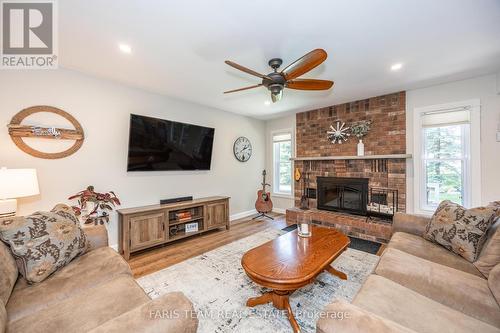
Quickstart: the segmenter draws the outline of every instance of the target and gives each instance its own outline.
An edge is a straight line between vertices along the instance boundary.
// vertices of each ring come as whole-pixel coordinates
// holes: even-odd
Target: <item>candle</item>
[[[306,234],[305,235],[309,234],[309,228],[308,224],[304,223],[302,223],[301,226],[301,230],[302,234]]]

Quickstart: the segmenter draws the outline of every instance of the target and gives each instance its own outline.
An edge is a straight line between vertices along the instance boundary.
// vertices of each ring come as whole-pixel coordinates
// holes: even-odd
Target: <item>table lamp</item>
[[[0,218],[5,217],[15,216],[17,208],[17,198],[25,197],[39,194],[39,189],[36,171],[35,169],[8,169],[3,166],[0,170]]]

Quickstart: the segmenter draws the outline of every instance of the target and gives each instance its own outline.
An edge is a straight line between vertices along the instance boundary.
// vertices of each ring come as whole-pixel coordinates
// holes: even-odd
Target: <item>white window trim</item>
[[[465,167],[465,171],[467,175],[464,187],[469,195],[470,207],[476,207],[481,205],[481,170],[480,147],[481,139],[480,128],[481,124],[480,103],[480,99],[473,99],[464,101],[415,108],[413,113],[414,133],[414,157],[413,161],[414,179],[414,200],[415,214],[432,215],[433,211],[425,209],[422,205],[423,201],[422,185],[424,180],[423,170],[422,133],[422,114],[440,110],[451,110],[461,108],[469,108],[470,114],[470,145],[469,149],[470,154],[469,158],[470,164],[470,168]]]
[[[273,139],[275,135],[284,134],[291,134],[291,143],[292,149],[291,154],[293,158],[295,155],[295,134],[293,128],[287,128],[271,131],[270,140],[271,154],[272,162],[271,183],[270,181],[271,187],[271,192],[272,196],[277,197],[289,199],[294,199],[294,163],[295,162],[291,161],[291,171],[292,173],[291,190],[290,194],[286,193],[279,192],[275,192],[275,174],[276,168],[274,152],[274,141]]]

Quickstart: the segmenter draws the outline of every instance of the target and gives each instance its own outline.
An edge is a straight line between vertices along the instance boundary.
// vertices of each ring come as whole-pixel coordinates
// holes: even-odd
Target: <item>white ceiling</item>
[[[59,53],[61,66],[181,99],[262,119],[272,118],[287,112],[307,110],[382,94],[490,73],[500,69],[500,0],[354,0],[344,1],[252,0],[191,0],[187,1],[119,0],[59,0]],[[262,73],[270,73],[267,61],[272,57],[282,57],[286,65],[314,48],[323,48],[330,54],[326,62],[303,77],[335,80],[334,90],[323,92],[307,92],[285,89],[283,101],[267,106],[263,102],[271,99],[265,87],[223,96],[223,91],[260,83],[259,79],[238,71],[224,64],[224,60],[228,59]],[[128,43],[133,50],[128,56],[118,50],[118,43]],[[390,66],[398,61],[405,65],[399,72],[390,72]]]

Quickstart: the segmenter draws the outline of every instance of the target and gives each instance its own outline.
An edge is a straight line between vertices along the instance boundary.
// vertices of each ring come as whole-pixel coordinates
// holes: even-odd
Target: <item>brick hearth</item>
[[[391,229],[392,229],[390,221],[374,218],[367,219],[367,217],[320,210],[313,208],[307,211],[311,216],[313,224],[322,225],[327,227],[339,229],[340,230],[347,235],[381,243],[387,243],[391,236]],[[286,218],[288,223],[297,223],[299,216],[303,215],[304,211],[298,208],[291,208],[286,210]]]
[[[332,144],[327,138],[326,133],[331,125],[335,125],[337,121],[345,122],[347,127],[357,121],[368,120],[372,122],[370,131],[363,139],[365,146],[365,155],[406,154],[405,92],[395,93],[296,114],[296,157],[356,156],[357,137],[350,137],[348,141],[342,144]],[[294,167],[299,169],[304,174],[309,171],[309,188],[316,188],[316,176],[369,178],[369,187],[384,187],[398,190],[398,211],[404,212],[406,207],[406,159],[354,160],[339,160],[295,161]],[[310,203],[316,223],[337,227],[354,236],[362,238],[384,242],[390,238],[390,223],[384,222],[377,219],[366,221],[366,217],[316,210],[316,200],[310,198]],[[298,208],[302,192],[302,182],[295,184],[295,204]],[[289,209],[287,213],[287,220],[295,223],[299,209]]]

